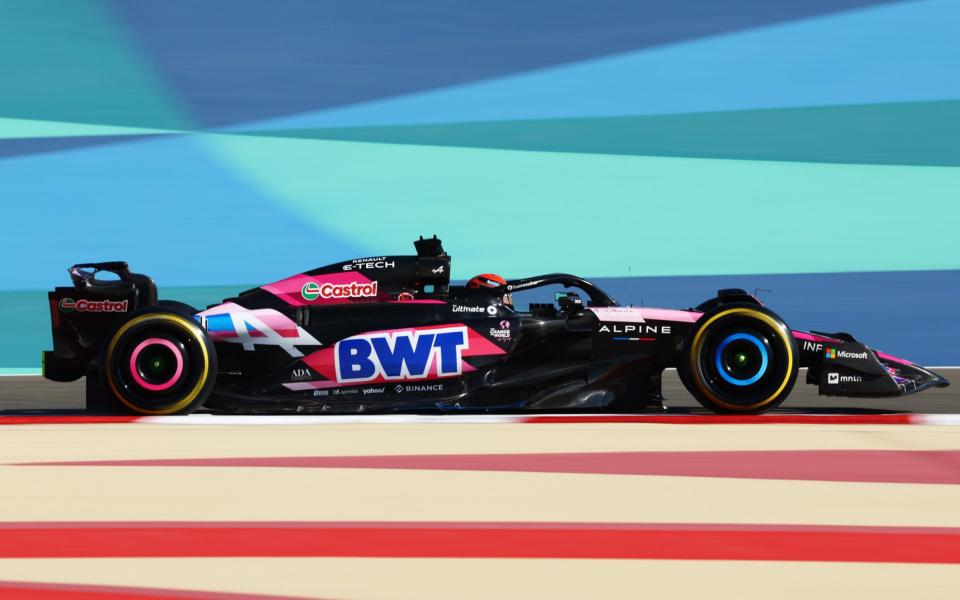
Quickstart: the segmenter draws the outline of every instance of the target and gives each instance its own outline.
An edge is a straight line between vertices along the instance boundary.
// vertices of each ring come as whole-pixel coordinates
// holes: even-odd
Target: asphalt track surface
[[[801,371],[797,384],[788,400],[779,408],[777,412],[823,413],[902,413],[955,414],[960,413],[960,368],[933,369],[954,383],[951,387],[930,389],[923,392],[903,397],[878,399],[825,397],[817,395],[817,388],[803,383],[805,373]],[[37,376],[10,376],[0,378],[0,411],[83,411],[85,404],[84,380],[70,383],[51,382]],[[666,371],[663,378],[663,392],[669,411],[677,413],[700,413],[704,411],[680,383],[675,371]]]

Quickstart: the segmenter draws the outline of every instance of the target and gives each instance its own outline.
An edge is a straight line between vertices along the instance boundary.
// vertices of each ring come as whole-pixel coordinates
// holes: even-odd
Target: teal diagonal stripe
[[[499,264],[510,265],[504,276],[560,271],[600,276],[634,274],[655,275],[955,269],[960,265],[960,238],[956,237],[957,191],[960,187],[960,168],[702,159],[440,147],[233,135],[204,135],[215,157],[307,223],[334,228],[340,237],[364,248],[408,248],[410,232],[438,233],[449,242],[448,250],[458,257],[453,276],[467,278]]]
[[[946,101],[801,108],[669,115],[457,123],[426,125],[277,130],[257,133],[270,136],[406,144],[562,152],[840,163],[960,166],[960,100]]]

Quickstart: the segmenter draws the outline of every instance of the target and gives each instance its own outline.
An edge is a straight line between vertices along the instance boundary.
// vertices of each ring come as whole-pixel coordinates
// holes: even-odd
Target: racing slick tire
[[[785,322],[773,312],[761,306],[748,303],[728,303],[711,308],[699,318],[685,341],[678,370],[682,381],[692,395],[705,407],[717,413],[750,414],[766,412],[780,405],[788,396],[796,380],[799,368],[797,343]]]
[[[103,348],[100,360],[100,378],[108,395],[115,403],[115,408],[138,415],[165,415],[190,413],[204,403],[215,385],[217,370],[217,359],[214,345],[207,334],[185,310],[179,307],[159,305],[135,312],[117,326]]]

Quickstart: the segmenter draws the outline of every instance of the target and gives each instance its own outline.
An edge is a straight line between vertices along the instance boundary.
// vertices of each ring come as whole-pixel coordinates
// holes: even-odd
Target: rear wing
[[[68,287],[57,287],[48,294],[54,350],[43,352],[43,376],[54,381],[72,381],[85,375],[90,367],[96,363],[102,341],[127,313],[157,303],[157,290],[152,278],[130,272],[126,262],[116,261],[99,263],[83,263],[72,266],[69,270],[73,285]],[[116,279],[96,278],[101,271],[115,274]]]

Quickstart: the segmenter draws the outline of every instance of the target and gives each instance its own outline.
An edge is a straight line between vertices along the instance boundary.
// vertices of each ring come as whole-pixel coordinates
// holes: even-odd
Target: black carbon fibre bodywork
[[[218,368],[215,385],[204,406],[223,411],[347,413],[397,411],[559,411],[593,409],[633,410],[662,409],[660,379],[663,369],[683,366],[690,337],[701,316],[724,306],[761,306],[758,300],[742,290],[724,290],[694,309],[678,310],[623,307],[591,282],[569,274],[553,274],[509,281],[504,286],[478,289],[450,284],[450,261],[438,239],[419,239],[416,256],[377,256],[336,263],[246,291],[199,312],[175,303],[160,304],[196,320],[214,343]],[[96,270],[121,270],[121,283],[108,287],[78,271],[73,286],[50,292],[55,349],[45,354],[45,377],[65,381],[84,375],[96,386],[97,354],[105,336],[133,310],[157,303],[150,278],[130,275],[124,263],[86,265]],[[828,395],[903,395],[935,385],[946,385],[946,380],[912,363],[872,351],[845,334],[792,333],[797,343],[796,367],[809,367],[808,381]],[[575,292],[558,296],[557,302],[515,308],[510,301],[514,292],[558,284]],[[111,309],[63,314],[63,301],[88,298],[88,306]],[[104,297],[113,303],[93,304]]]
[[[298,392],[287,389],[290,384],[323,378],[306,361],[294,359],[282,349],[265,347],[250,353],[237,344],[217,344],[222,369],[217,389],[207,406],[222,409],[281,409],[302,411],[341,412],[431,409],[436,410],[555,410],[608,407],[638,409],[660,406],[659,375],[664,368],[674,365],[689,324],[647,321],[647,331],[658,330],[668,332],[643,345],[613,342],[617,332],[631,324],[616,324],[607,332],[600,332],[601,322],[591,306],[565,311],[534,306],[532,311],[517,311],[502,302],[503,291],[477,291],[456,286],[427,295],[437,303],[395,302],[366,302],[293,309],[292,315],[324,348],[365,332],[464,324],[504,353],[463,358],[472,370],[455,377],[385,381]],[[249,308],[276,308],[274,297],[254,291],[232,300]],[[537,282],[551,282],[556,276],[537,278]],[[305,353],[312,347],[300,347]]]

